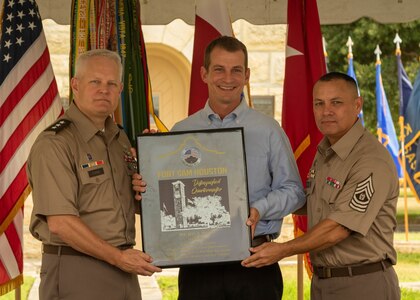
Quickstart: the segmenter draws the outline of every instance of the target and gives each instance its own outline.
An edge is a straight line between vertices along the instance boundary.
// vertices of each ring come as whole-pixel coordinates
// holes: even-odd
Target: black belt
[[[387,259],[379,262],[355,266],[340,267],[336,268],[321,267],[313,266],[313,273],[321,279],[336,277],[348,277],[366,274],[375,272],[379,271],[383,271],[391,266],[392,266],[391,260]]]
[[[89,256],[88,255],[82,252],[76,250],[68,246],[63,246],[47,245],[43,244],[42,247],[42,253],[50,254],[54,254],[59,256],[62,255],[87,256]],[[122,245],[117,247],[121,250],[125,250],[134,247],[131,245]]]
[[[266,242],[271,242],[272,240],[272,236],[269,234],[265,235],[260,235],[253,238],[252,241],[251,246],[254,247],[260,246],[262,244]]]

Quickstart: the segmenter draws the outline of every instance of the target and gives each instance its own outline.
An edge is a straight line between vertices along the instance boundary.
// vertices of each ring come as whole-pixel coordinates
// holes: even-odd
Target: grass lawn
[[[32,286],[35,280],[35,278],[33,277],[24,276],[24,283],[21,287],[21,298],[22,300],[26,300],[28,297],[30,289]],[[13,291],[1,297],[2,300],[15,300],[15,291]]]
[[[407,205],[408,219],[409,225],[420,226],[420,204],[415,198],[411,197],[410,197],[408,198],[407,199]],[[397,206],[397,222],[400,228],[404,228],[404,215],[405,203],[404,199],[400,196]],[[400,195],[402,195],[401,192]]]

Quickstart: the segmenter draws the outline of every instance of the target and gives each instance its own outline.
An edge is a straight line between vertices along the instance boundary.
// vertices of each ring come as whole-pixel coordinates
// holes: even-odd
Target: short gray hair
[[[90,58],[95,57],[106,57],[112,60],[116,63],[117,63],[119,71],[119,77],[122,82],[123,69],[121,59],[118,53],[116,52],[105,49],[94,49],[83,53],[79,55],[79,56],[76,61],[75,68],[75,76],[80,76],[79,71],[82,67]]]

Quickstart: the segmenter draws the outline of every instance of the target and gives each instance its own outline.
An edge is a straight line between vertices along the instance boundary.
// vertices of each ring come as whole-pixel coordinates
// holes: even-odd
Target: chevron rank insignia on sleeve
[[[359,212],[366,212],[366,211],[375,191],[374,190],[372,179],[372,174],[370,174],[367,178],[357,184],[355,191],[349,204],[350,207],[355,210]]]

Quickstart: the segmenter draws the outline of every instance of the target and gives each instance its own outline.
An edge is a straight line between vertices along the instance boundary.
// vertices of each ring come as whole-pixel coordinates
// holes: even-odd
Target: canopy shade
[[[420,5],[418,0],[317,0],[321,24],[341,24],[350,23],[362,17],[369,17],[380,23],[402,23],[420,19]],[[227,0],[231,15],[233,21],[240,19],[244,19],[253,24],[261,25],[266,24],[286,24],[287,0]],[[147,25],[165,25],[176,19],[181,19],[190,24],[194,24],[195,8],[196,0],[139,0],[141,4],[141,16],[142,24]],[[70,20],[71,4],[71,0],[37,0],[41,15],[45,19],[52,19],[61,24],[69,24]],[[0,0],[2,2],[7,0]]]

